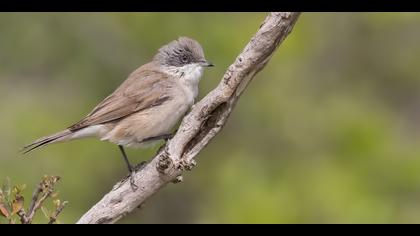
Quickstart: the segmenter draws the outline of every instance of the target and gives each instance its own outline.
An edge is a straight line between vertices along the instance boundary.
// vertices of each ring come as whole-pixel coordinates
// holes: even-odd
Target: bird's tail
[[[43,137],[22,148],[20,152],[23,154],[29,153],[31,151],[39,147],[50,144],[55,143],[62,141],[64,141],[71,137],[71,133],[72,135],[74,133],[68,129],[65,130],[49,136]]]

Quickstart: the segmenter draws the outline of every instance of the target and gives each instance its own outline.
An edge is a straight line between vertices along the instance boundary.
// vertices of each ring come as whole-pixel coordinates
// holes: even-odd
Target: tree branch
[[[33,193],[31,202],[27,213],[23,207],[24,203],[24,198],[20,195],[23,188],[19,187],[13,187],[17,189],[15,197],[12,207],[13,208],[12,215],[15,213],[19,218],[22,224],[32,224],[33,219],[37,211],[42,208],[42,206],[48,198],[54,195],[54,187],[56,183],[60,180],[60,176],[44,176],[42,180],[34,191]],[[62,202],[57,199],[57,208],[50,218],[50,223],[55,223],[58,216],[64,208],[67,202],[60,203]]]
[[[48,223],[49,224],[53,224],[57,222],[57,219],[59,215],[63,210],[64,208],[68,203],[68,201],[65,201],[61,203],[60,201],[56,202],[55,201],[56,207],[55,211],[51,214],[50,219]]]
[[[151,196],[168,183],[182,181],[182,175],[183,171],[192,169],[195,165],[195,157],[223,127],[241,95],[256,73],[263,69],[279,45],[291,31],[300,13],[281,12],[283,13],[270,13],[263,22],[258,31],[235,61],[228,69],[219,85],[198,103],[194,105],[191,111],[183,120],[175,136],[170,140],[166,144],[150,162],[135,174],[135,182],[138,187],[137,191],[133,191],[127,178],[121,181],[79,220],[77,224],[91,224],[114,223],[141,205]]]

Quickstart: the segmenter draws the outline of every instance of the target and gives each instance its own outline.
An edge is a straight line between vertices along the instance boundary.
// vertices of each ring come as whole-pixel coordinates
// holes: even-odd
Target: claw
[[[131,167],[132,171],[130,173],[130,184],[133,190],[134,191],[138,190],[138,186],[135,183],[135,178],[134,178],[137,171],[140,171],[146,166],[147,162],[148,161],[143,161],[137,165],[133,168],[134,167]]]
[[[134,191],[138,190],[138,186],[135,184],[135,180],[134,176],[136,172],[134,171],[130,173],[130,184],[133,191]]]

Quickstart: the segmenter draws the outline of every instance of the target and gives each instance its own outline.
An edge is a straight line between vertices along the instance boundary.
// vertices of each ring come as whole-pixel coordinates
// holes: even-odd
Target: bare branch
[[[29,224],[29,220],[27,216],[27,214],[23,208],[21,209],[17,212],[18,217],[19,216],[21,223],[22,224]]]
[[[134,192],[126,178],[120,182],[81,218],[77,223],[81,224],[91,224],[114,223],[141,205],[151,196],[168,183],[181,181],[183,171],[192,169],[195,165],[195,157],[222,128],[226,122],[237,101],[247,86],[257,73],[264,68],[280,43],[288,36],[300,14],[298,13],[284,12],[280,13],[270,13],[263,22],[258,31],[235,61],[228,69],[219,85],[198,103],[194,105],[191,111],[183,120],[176,134],[143,169],[137,171],[134,177],[138,189]]]
[[[34,216],[37,211],[42,206],[46,199],[48,199],[53,192],[54,190],[54,185],[59,181],[60,177],[56,176],[46,176],[40,183],[34,191],[32,198],[32,200],[27,214],[24,214],[24,211],[19,211],[20,217],[23,224],[31,224]]]
[[[56,223],[58,215],[62,212],[64,208],[68,203],[69,202],[65,201],[61,203],[60,203],[57,207],[53,214],[50,216],[50,220],[48,224],[52,224]]]
[[[43,186],[42,182],[44,181],[41,181],[38,185],[36,189],[34,191],[32,195],[32,198],[29,209],[28,210],[28,215],[33,213],[34,211],[36,202],[38,201],[39,195],[42,191],[43,187],[41,186]]]

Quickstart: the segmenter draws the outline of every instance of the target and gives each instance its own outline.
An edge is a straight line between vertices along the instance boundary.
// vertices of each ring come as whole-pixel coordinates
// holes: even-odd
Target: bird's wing
[[[154,70],[141,70],[132,74],[131,74],[127,80],[109,96],[96,106],[84,119],[69,127],[71,131],[79,130],[88,126],[102,124],[120,119],[140,111],[145,110],[160,105],[165,102],[172,99],[171,94],[169,90],[174,86],[174,82],[164,73]]]

